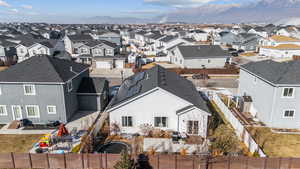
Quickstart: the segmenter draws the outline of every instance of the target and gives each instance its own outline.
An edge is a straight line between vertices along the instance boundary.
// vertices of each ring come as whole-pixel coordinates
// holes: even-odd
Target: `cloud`
[[[22,5],[21,7],[25,9],[33,9],[33,6],[29,5]]]
[[[20,11],[18,9],[12,8],[14,9],[10,9],[10,12],[14,13],[18,13]]]
[[[2,0],[0,0],[0,6],[8,7],[12,6],[6,2]]]
[[[144,2],[150,4],[166,6],[179,7],[190,7],[197,6],[205,4],[216,1],[217,0],[144,0]]]

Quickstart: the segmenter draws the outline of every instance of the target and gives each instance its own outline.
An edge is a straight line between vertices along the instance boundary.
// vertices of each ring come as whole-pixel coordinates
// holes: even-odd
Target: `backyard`
[[[282,134],[272,132],[270,128],[256,128],[252,127],[247,129],[252,133],[256,141],[263,149],[266,154],[270,157],[300,157],[300,134]]]
[[[0,135],[0,153],[10,152],[25,153],[29,151],[32,147],[39,139],[42,135]]]

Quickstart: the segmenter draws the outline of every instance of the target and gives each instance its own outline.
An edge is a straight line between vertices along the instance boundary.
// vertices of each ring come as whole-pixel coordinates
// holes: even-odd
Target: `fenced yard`
[[[145,169],[300,169],[300,159],[292,158],[264,158],[242,157],[227,157],[209,158],[205,156],[190,156],[168,155],[155,155],[149,156],[147,161],[149,168],[142,168]],[[0,154],[0,168],[37,168],[35,169],[44,168],[69,169],[75,168],[79,169],[83,168],[96,169],[113,169],[116,162],[120,160],[120,155],[116,154],[64,154],[60,155],[54,154],[25,154],[8,153],[4,154]]]
[[[261,148],[256,142],[247,129],[228,107],[227,107],[221,99],[217,94],[213,94],[212,99],[212,100],[218,107],[221,111],[222,112],[219,112],[223,114],[225,119],[230,123],[235,130],[235,132],[238,137],[247,147],[251,153],[259,153],[257,154],[261,157],[265,157],[267,156]]]

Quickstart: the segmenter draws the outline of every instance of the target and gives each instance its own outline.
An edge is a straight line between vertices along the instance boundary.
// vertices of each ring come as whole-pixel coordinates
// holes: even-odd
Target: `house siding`
[[[145,96],[139,98],[126,104],[119,108],[114,110],[108,110],[110,113],[110,124],[114,123],[118,124],[121,130],[121,133],[140,133],[140,126],[144,124],[149,124],[154,127],[154,117],[167,117],[167,127],[163,127],[159,129],[168,130],[179,131],[181,132],[186,131],[186,124],[185,120],[191,118],[194,120],[199,120],[201,130],[199,135],[206,137],[206,124],[202,124],[207,122],[207,114],[203,113],[200,111],[194,111],[187,115],[184,114],[179,117],[176,113],[179,110],[192,104],[175,96],[161,89],[160,89]],[[133,116],[133,127],[122,127],[122,116]],[[197,116],[193,115],[197,114]]]
[[[282,98],[282,94],[285,87],[276,87],[272,85],[261,79],[257,78],[256,83],[254,82],[255,76],[250,74],[244,70],[241,70],[240,75],[240,79],[239,94],[242,95],[246,94],[251,96],[253,101],[254,106],[257,111],[257,118],[270,127],[279,128],[300,128],[300,106],[298,101],[300,94],[300,87],[294,87],[295,91],[293,98]],[[283,115],[285,109],[290,109],[295,110],[295,118],[284,118]]]
[[[63,85],[52,85],[46,84],[48,85],[37,84],[35,85],[36,95],[30,96],[24,95],[24,91],[23,84],[0,84],[2,90],[2,94],[0,96],[0,105],[6,105],[8,116],[0,116],[0,123],[8,123],[13,120],[12,109],[11,105],[20,105],[22,110],[22,117],[30,120],[34,123],[47,123],[51,120],[58,120],[66,123],[66,108],[64,104],[64,99],[62,89]],[[28,118],[25,107],[27,105],[38,105],[40,113],[40,118]],[[47,113],[47,105],[52,105],[56,106],[57,113],[53,115]]]

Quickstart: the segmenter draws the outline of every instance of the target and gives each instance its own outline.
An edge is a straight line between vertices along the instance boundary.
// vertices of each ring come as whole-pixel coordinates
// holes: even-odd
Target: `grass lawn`
[[[249,128],[250,133],[251,132],[255,139],[269,157],[300,157],[300,135],[298,134],[280,134],[274,133],[268,128]]]
[[[13,152],[21,153],[25,153],[29,151],[32,147],[39,139],[43,135],[0,135],[0,153]]]

